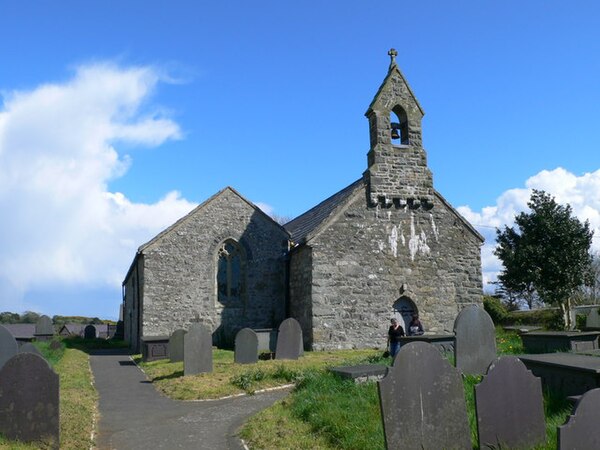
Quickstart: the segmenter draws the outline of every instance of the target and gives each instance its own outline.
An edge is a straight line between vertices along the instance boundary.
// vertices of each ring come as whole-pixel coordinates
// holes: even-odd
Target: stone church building
[[[231,345],[236,332],[243,327],[276,328],[285,317],[295,317],[301,323],[306,349],[366,348],[385,345],[389,317],[396,315],[408,322],[412,312],[418,312],[427,332],[450,333],[458,310],[467,305],[481,303],[482,289],[480,250],[484,238],[435,190],[422,141],[421,124],[424,112],[395,61],[396,51],[390,50],[391,62],[387,75],[366,112],[369,125],[370,149],[367,155],[367,169],[358,180],[282,227],[232,188],[226,187],[138,249],[123,283],[125,337],[138,352],[141,338],[171,334],[176,328],[186,328],[194,321],[203,323],[212,329],[215,345]]]

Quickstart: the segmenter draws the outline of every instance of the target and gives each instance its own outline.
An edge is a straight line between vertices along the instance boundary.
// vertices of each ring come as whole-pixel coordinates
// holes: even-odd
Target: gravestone
[[[387,449],[471,449],[470,431],[467,414],[461,375],[440,353],[433,345],[423,342],[412,342],[402,347],[387,374],[378,384],[381,412]]]
[[[54,327],[51,319],[47,315],[42,315],[36,322],[34,335],[37,341],[46,341],[51,339],[55,333]]]
[[[470,305],[461,310],[454,322],[455,344],[455,366],[465,374],[480,375],[486,373],[488,367],[496,358],[496,351],[495,328],[492,320],[486,311],[482,308],[474,305]]]
[[[85,327],[84,332],[84,338],[87,339],[93,339],[97,338],[97,330],[95,326],[90,324]]]
[[[0,371],[0,433],[10,440],[18,440],[26,442],[37,441],[48,441],[52,443],[52,448],[59,449],[59,378],[44,359],[32,353],[21,353],[10,359]]]
[[[197,323],[193,323],[184,337],[184,376],[212,372],[213,368],[212,351],[212,336],[208,328],[201,324]]]
[[[279,327],[275,356],[275,359],[285,359],[296,360],[303,354],[303,340],[301,327],[297,320],[293,318],[288,318],[281,323]]]
[[[234,362],[240,364],[252,364],[258,362],[258,336],[251,328],[243,328],[236,334],[235,341],[235,345]]]
[[[8,329],[1,325],[0,326],[0,368],[11,358],[18,353],[18,345],[16,340],[13,336]]]
[[[39,349],[34,345],[32,343],[28,342],[19,347],[19,353],[32,353],[37,355],[43,358],[43,356]]]
[[[544,412],[541,380],[533,375],[517,357],[511,356],[506,356],[498,359],[491,364],[482,382],[475,387],[475,396],[479,444],[480,448],[532,448],[545,442],[546,437]]]
[[[184,360],[184,337],[187,331],[183,329],[176,329],[171,335],[169,339],[169,356],[171,362],[179,362]]]
[[[598,312],[598,308],[592,308],[589,312],[586,318],[586,329],[600,329],[600,315]]]
[[[60,340],[52,340],[49,345],[50,349],[53,350],[58,350],[62,345]]]
[[[596,388],[588,391],[582,396],[575,407],[574,414],[570,415],[567,421],[564,425],[558,427],[558,450],[579,449],[596,449],[600,448],[600,428],[598,425],[598,417],[600,410],[600,388]]]

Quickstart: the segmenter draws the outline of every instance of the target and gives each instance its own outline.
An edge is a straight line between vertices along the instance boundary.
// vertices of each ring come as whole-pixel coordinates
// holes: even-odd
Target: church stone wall
[[[200,321],[211,328],[216,345],[231,345],[236,331],[243,327],[266,328],[277,326],[285,315],[285,299],[287,234],[271,220],[253,208],[232,190],[226,189],[153,241],[144,250],[144,295],[143,332],[145,336],[167,335],[178,328],[188,328],[192,321]],[[222,305],[217,299],[216,268],[219,247],[227,239],[233,239],[242,246],[245,256],[245,277],[240,301]]]
[[[312,341],[312,299],[311,295],[312,289],[312,257],[311,248],[306,246],[302,246],[295,249],[291,252],[290,259],[289,297],[290,299],[289,316],[298,320],[302,328],[305,348],[309,348]]]
[[[408,297],[415,303],[426,331],[436,333],[451,333],[454,320],[460,308],[468,304],[480,304],[482,300],[482,287],[480,257],[481,242],[439,196],[435,195],[433,208],[366,208],[365,189],[360,189],[338,215],[319,233],[307,243],[312,249],[312,348],[317,349],[384,347],[386,343],[389,320],[393,313],[393,304],[402,296]]]

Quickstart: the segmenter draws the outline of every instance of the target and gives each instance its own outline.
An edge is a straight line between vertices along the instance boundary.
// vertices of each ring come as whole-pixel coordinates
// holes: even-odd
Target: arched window
[[[391,135],[393,144],[409,145],[408,126],[408,122],[407,115],[405,111],[401,106],[397,105],[392,111],[390,115]]]
[[[222,303],[229,303],[237,301],[241,298],[243,287],[243,273],[244,267],[243,252],[239,244],[231,239],[229,239],[222,243],[218,250],[217,274],[216,278],[217,286],[217,300]]]

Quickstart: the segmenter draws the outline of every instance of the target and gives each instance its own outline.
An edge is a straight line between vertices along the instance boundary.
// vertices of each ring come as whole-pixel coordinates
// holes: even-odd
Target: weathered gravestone
[[[84,338],[87,339],[93,339],[97,338],[97,330],[95,326],[90,324],[85,327],[84,332]]]
[[[249,328],[243,328],[236,334],[235,341],[235,345],[234,362],[240,364],[250,364],[258,362],[258,337],[256,332]]]
[[[598,418],[600,414],[600,388],[596,388],[588,391],[581,397],[575,408],[574,414],[570,416],[565,424],[558,427],[558,450],[585,449],[600,449],[600,428],[598,425]]]
[[[43,356],[39,349],[36,346],[29,342],[26,343],[19,347],[19,353],[32,353],[37,355],[43,358]]]
[[[15,356],[8,361],[0,371],[0,432],[8,439],[27,442],[38,441],[50,442],[52,448],[59,449],[59,378],[44,359],[32,353],[22,353]]]
[[[470,305],[461,310],[454,322],[455,344],[455,366],[464,374],[480,375],[485,373],[490,364],[496,359],[496,351],[495,328],[492,320],[484,309],[474,305]]]
[[[600,330],[600,315],[598,312],[598,308],[592,308],[589,312],[586,318],[586,329],[596,329]]]
[[[49,345],[50,349],[53,350],[58,350],[62,345],[60,340],[52,340]]]
[[[277,342],[275,355],[275,359],[285,359],[296,360],[303,354],[303,340],[301,327],[297,320],[293,318],[286,319],[280,324],[277,338]]]
[[[18,353],[18,345],[16,340],[10,332],[4,326],[0,325],[0,368],[11,358]]]
[[[433,345],[423,342],[414,342],[403,346],[397,355],[387,375],[378,383],[381,412],[383,422],[386,445],[387,449],[471,449],[470,431],[469,427],[461,375],[440,353]]]
[[[203,325],[198,323],[193,323],[184,337],[184,375],[195,375],[195,374],[212,372],[213,368],[212,351],[212,336],[208,328]]]
[[[187,331],[183,329],[176,329],[171,335],[169,339],[169,356],[171,362],[179,362],[184,360],[184,338]]]
[[[51,319],[47,315],[43,315],[36,321],[34,336],[39,341],[43,341],[50,340],[53,336],[55,332],[53,324]]]
[[[498,359],[491,364],[482,382],[475,387],[475,396],[479,443],[480,448],[532,448],[545,442],[546,437],[544,412],[541,380],[533,375],[517,357],[507,356]]]

